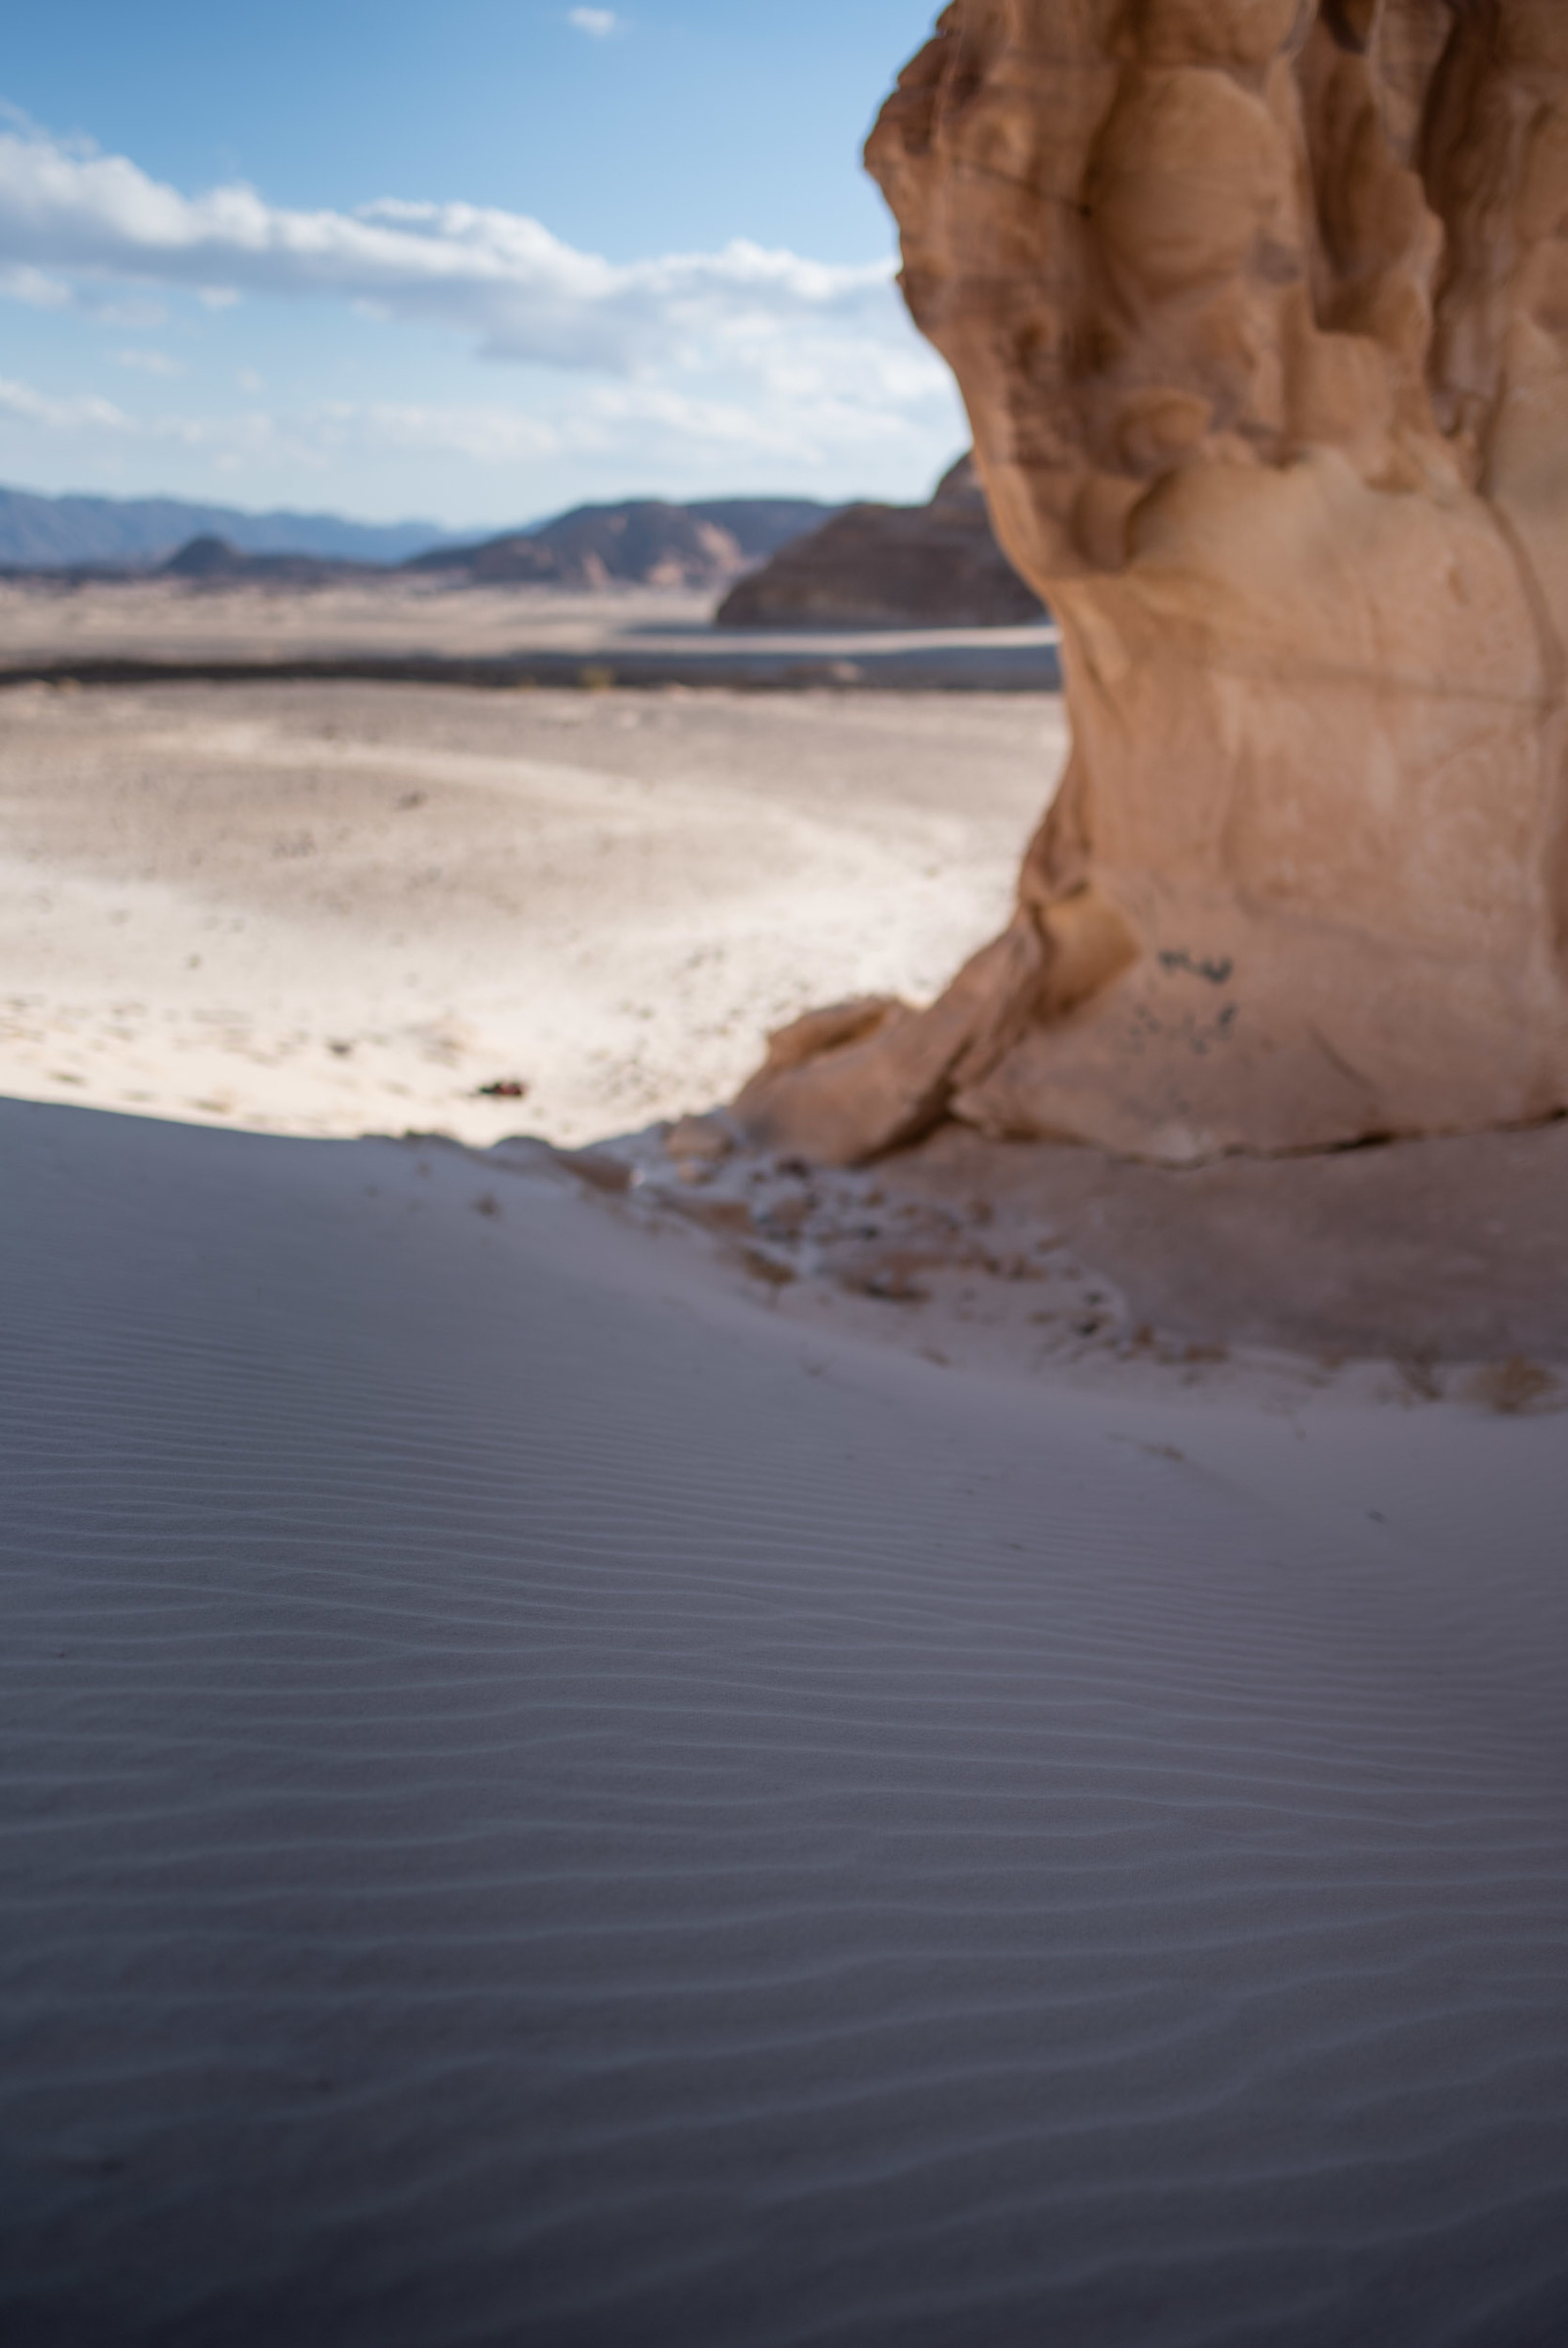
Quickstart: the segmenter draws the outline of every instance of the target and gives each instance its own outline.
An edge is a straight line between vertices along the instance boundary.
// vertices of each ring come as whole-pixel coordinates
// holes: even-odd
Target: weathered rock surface
[[[1041,602],[1020,577],[998,544],[972,455],[966,455],[943,479],[926,507],[906,508],[864,502],[849,507],[807,536],[795,540],[733,588],[715,615],[719,626],[983,626],[1020,624],[1042,617]]]
[[[868,1156],[950,1112],[999,1134],[1070,1137],[1171,1161],[1527,1122],[1568,1107],[1568,8],[1535,0],[956,0],[882,113],[866,155],[901,222],[909,308],[959,377],[999,535],[1059,620],[1076,748],[1065,782],[1025,857],[1013,926],[926,1012],[881,1005],[873,1022],[804,1054],[788,1034],[737,1105],[754,1132],[810,1155]]]

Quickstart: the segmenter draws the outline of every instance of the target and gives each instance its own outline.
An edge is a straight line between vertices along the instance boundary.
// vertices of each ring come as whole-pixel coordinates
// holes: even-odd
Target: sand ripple
[[[1562,1594],[1513,1566],[1500,1606],[1483,1555],[1346,1537],[1041,1403],[968,1410],[937,1374],[895,1390],[588,1276],[565,1243],[574,1203],[471,1215],[472,1169],[377,1145],[306,1145],[8,1107],[4,1321],[4,2086],[7,2348],[1012,2348],[1523,2346],[1568,2335],[1568,1917],[1560,1712]]]

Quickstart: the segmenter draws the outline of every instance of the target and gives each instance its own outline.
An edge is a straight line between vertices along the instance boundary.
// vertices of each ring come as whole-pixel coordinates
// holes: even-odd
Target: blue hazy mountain
[[[579,586],[606,579],[700,582],[723,580],[828,518],[837,509],[813,499],[777,497],[724,497],[682,506],[652,499],[585,507],[485,537],[452,533],[431,522],[362,523],[329,514],[275,511],[260,514],[172,498],[122,499],[84,495],[51,496],[0,487],[0,567],[31,569],[113,566],[158,569],[195,542],[201,554],[220,544],[230,558],[299,558],[387,565],[415,563],[486,580],[525,580]]]
[[[244,553],[300,555],[392,564],[445,541],[452,535],[433,523],[415,520],[390,524],[362,523],[329,514],[277,511],[259,513],[164,497],[128,499],[87,495],[49,496],[0,486],[0,565],[19,567],[68,567],[75,565],[156,565],[194,537],[217,536]]]

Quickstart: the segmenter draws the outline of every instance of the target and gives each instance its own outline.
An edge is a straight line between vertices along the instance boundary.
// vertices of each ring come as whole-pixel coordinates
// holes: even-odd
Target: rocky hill
[[[928,504],[914,509],[861,502],[842,510],[814,531],[788,544],[763,567],[741,579],[718,610],[717,624],[724,627],[1007,625],[1040,618],[1042,603],[1011,567],[995,539],[971,454],[949,470]]]
[[[614,584],[723,587],[839,511],[819,500],[780,497],[732,497],[683,504],[653,500],[587,506],[479,541],[458,539],[428,523],[379,525],[284,511],[259,514],[169,498],[129,500],[83,496],[49,497],[0,488],[0,572],[101,572],[161,570],[217,584],[261,575],[254,566],[265,563],[274,584],[310,584],[321,566],[406,567],[451,573],[483,584],[530,583],[579,589]],[[293,564],[297,574],[286,579],[280,564]]]
[[[656,500],[580,507],[533,528],[506,533],[475,545],[438,548],[413,558],[407,568],[462,573],[477,584],[528,583],[579,589],[620,584],[698,587],[722,586],[805,533],[811,532],[836,510],[812,499],[730,498],[684,505]]]
[[[348,580],[385,576],[386,565],[299,554],[247,552],[216,534],[203,534],[191,539],[158,567],[155,576],[220,588],[249,584],[305,589]]]

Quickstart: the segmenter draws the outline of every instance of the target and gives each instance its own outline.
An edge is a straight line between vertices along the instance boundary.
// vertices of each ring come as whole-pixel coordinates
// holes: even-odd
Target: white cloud
[[[56,431],[133,432],[136,428],[132,419],[107,400],[89,394],[59,400],[18,380],[0,378],[0,416]]]
[[[0,293],[57,311],[68,303],[122,331],[103,357],[153,377],[182,371],[152,344],[165,318],[155,295],[173,290],[220,313],[250,300],[248,341],[265,331],[256,301],[325,303],[404,339],[408,382],[352,405],[322,392],[276,404],[231,343],[225,376],[246,398],[243,414],[220,399],[205,413],[126,414],[96,391],[73,399],[0,381],[0,416],[12,467],[48,439],[48,466],[81,475],[135,463],[193,490],[217,467],[287,496],[296,472],[402,488],[414,465],[457,506],[502,499],[523,511],[562,495],[620,495],[641,482],[691,495],[760,478],[777,485],[912,494],[962,439],[952,376],[909,326],[886,262],[842,268],[737,240],[716,251],[662,255],[622,264],[569,247],[535,219],[495,209],[386,198],[354,212],[282,210],[242,185],[190,197],[146,175],[134,163],[6,126],[0,108]],[[449,354],[430,361],[431,329],[523,368],[510,401],[493,372],[475,398],[421,396],[431,380],[452,384]],[[233,330],[220,314],[200,327],[216,352]],[[396,358],[391,341],[375,352],[378,391]]]
[[[619,21],[613,11],[593,7],[574,7],[567,12],[567,23],[593,39],[607,39],[619,29]]]
[[[391,401],[365,403],[331,400],[291,417],[270,419],[272,428],[297,449],[309,451],[313,462],[331,461],[344,454],[379,450],[414,454],[459,456],[492,468],[556,456],[566,443],[554,423],[501,404],[464,403],[445,405]]]
[[[67,284],[26,264],[7,266],[0,263],[0,295],[39,309],[57,309],[69,306],[73,300],[72,288]]]
[[[7,265],[0,261],[0,298],[15,300],[32,308],[47,311],[73,310],[86,314],[100,323],[135,330],[160,327],[167,321],[168,312],[162,305],[142,299],[126,301],[102,300],[89,295],[63,276],[52,276],[27,264]]]
[[[325,401],[271,413],[262,408],[214,416],[131,416],[99,397],[54,398],[19,381],[0,379],[0,421],[83,449],[183,451],[191,462],[228,471],[255,465],[338,476],[345,463],[387,459],[406,460],[456,461],[474,477],[517,475],[548,462],[553,474],[564,464],[586,485],[596,476],[726,488],[749,475],[814,486],[822,467],[836,468],[863,484],[866,472],[892,465],[914,483],[934,471],[957,444],[953,404],[947,391],[895,414],[849,383],[823,387],[805,407],[797,399],[644,382],[600,382],[565,390],[541,412],[496,402]]]
[[[98,322],[132,331],[154,330],[167,323],[169,313],[163,305],[143,298],[133,298],[128,301],[89,302],[76,295],[77,306],[85,308]]]
[[[158,349],[127,348],[115,352],[114,357],[120,366],[157,376],[170,377],[180,375],[185,371],[181,363]]]
[[[352,213],[277,209],[246,185],[228,185],[192,198],[151,178],[125,157],[81,154],[42,136],[0,130],[0,262],[52,283],[68,276],[182,286],[215,307],[250,294],[321,297],[374,304],[389,318],[441,325],[472,335],[488,357],[623,375],[692,360],[702,345],[721,344],[732,360],[754,364],[770,341],[779,349],[805,332],[907,337],[891,284],[891,265],[828,266],[739,239],[712,253],[676,254],[621,265],[573,249],[532,218],[492,208],[385,199]]]

